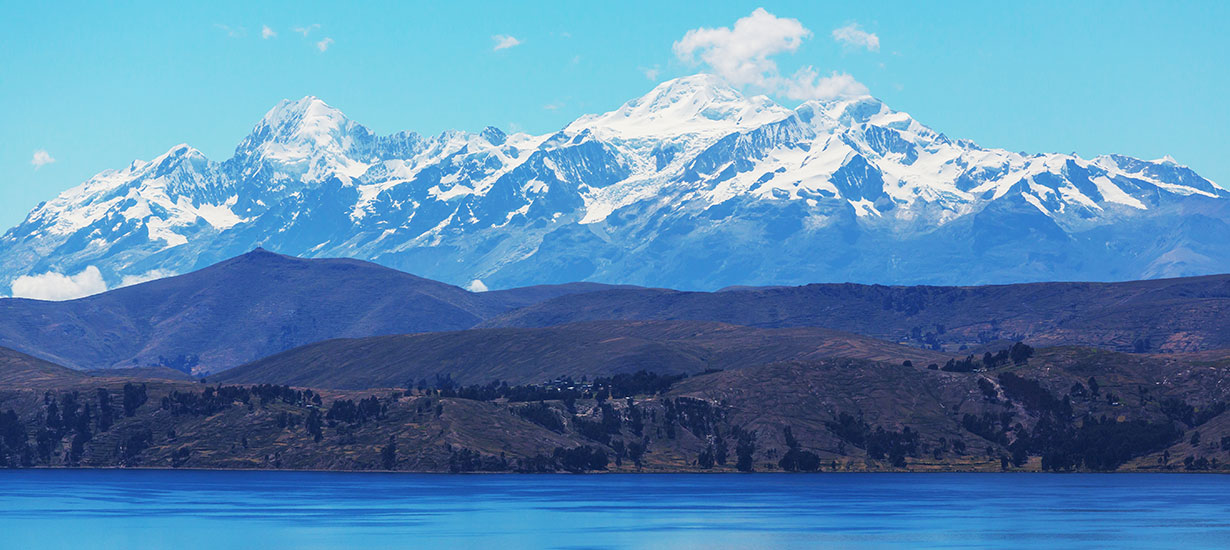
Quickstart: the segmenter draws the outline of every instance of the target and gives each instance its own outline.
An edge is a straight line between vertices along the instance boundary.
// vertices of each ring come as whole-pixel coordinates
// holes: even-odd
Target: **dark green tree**
[[[397,449],[395,436],[391,435],[390,434],[388,442],[380,451],[381,455],[382,465],[385,470],[395,470],[397,462]]]

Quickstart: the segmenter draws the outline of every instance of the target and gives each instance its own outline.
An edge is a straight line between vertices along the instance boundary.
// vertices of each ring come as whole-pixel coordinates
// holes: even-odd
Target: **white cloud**
[[[488,292],[488,287],[479,279],[474,279],[467,285],[466,289],[472,292]]]
[[[869,33],[861,29],[857,23],[851,23],[845,26],[832,30],[832,38],[847,47],[856,48],[864,48],[869,51],[878,52],[880,48],[880,42],[878,36],[873,33]]]
[[[302,34],[305,38],[313,31],[320,28],[322,26],[319,24],[313,24],[308,26],[300,27],[296,27],[292,29],[293,31]]]
[[[491,37],[494,42],[493,52],[514,47],[521,44],[520,40],[510,35],[494,35]]]
[[[768,93],[784,95],[797,100],[823,99],[866,94],[867,88],[847,74],[834,72],[830,77],[820,77],[817,68],[805,66],[789,77],[782,76],[773,57],[780,54],[797,52],[804,40],[812,36],[812,32],[796,19],[778,17],[762,8],[757,8],[748,16],[738,19],[732,27],[700,28],[689,31],[672,46],[676,55],[682,62],[706,65],[711,72],[737,87],[754,87]]]
[[[758,8],[748,16],[737,20],[732,28],[697,28],[689,31],[672,46],[676,55],[682,61],[694,63],[698,60],[706,64],[719,76],[736,86],[752,85],[765,88],[772,88],[772,80],[778,73],[777,64],[769,57],[784,52],[794,52],[811,33],[797,19],[779,18],[762,8]]]
[[[802,101],[812,99],[846,97],[868,95],[868,89],[848,74],[833,72],[830,76],[822,77],[813,67],[805,67],[796,72],[792,79],[785,80],[785,86],[782,92],[789,98]]]
[[[317,49],[321,52],[325,52],[332,45],[334,41],[331,37],[327,37],[316,43]]]
[[[269,39],[277,36],[277,33],[273,29],[266,25],[262,25],[261,35],[263,39]]]
[[[553,111],[557,110],[564,106],[562,102],[555,102],[553,103],[547,104],[543,106],[543,110]]]
[[[39,149],[33,153],[31,163],[35,168],[36,170],[44,166],[55,162],[57,160],[44,149]]]
[[[654,67],[650,68],[640,68],[641,71],[647,79],[656,82],[661,72],[659,66],[655,65]]]
[[[78,274],[70,276],[54,272],[50,272],[34,275],[25,275],[17,278],[11,283],[13,297],[57,301],[74,299],[106,291],[107,287],[98,268],[94,266],[88,266]]]
[[[219,24],[215,24],[214,26],[225,33],[230,38],[238,38],[246,35],[246,30],[242,27],[231,27],[227,25]]]
[[[160,269],[153,269],[144,273],[135,275],[126,275],[122,277],[119,287],[125,287],[176,275],[173,272]]]

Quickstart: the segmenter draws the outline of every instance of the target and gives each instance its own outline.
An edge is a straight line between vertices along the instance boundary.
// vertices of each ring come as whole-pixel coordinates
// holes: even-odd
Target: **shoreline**
[[[0,476],[5,472],[55,471],[128,471],[161,472],[179,471],[192,472],[266,472],[364,474],[396,474],[452,476],[524,476],[528,477],[550,475],[579,476],[674,475],[739,476],[770,475],[805,476],[826,475],[876,475],[899,474],[922,475],[963,474],[992,475],[1006,474],[1019,475],[1156,475],[1228,475],[1230,471],[1146,470],[1106,471],[1081,471],[1062,472],[1031,470],[990,471],[984,470],[952,470],[948,471],[930,470],[923,471],[897,470],[830,471],[805,472],[774,470],[746,472],[730,471],[685,470],[679,471],[606,471],[600,470],[581,472],[514,472],[484,471],[454,472],[403,470],[289,469],[249,468],[212,468],[190,467],[178,468],[156,467],[129,467],[83,466],[79,467],[48,467],[6,468],[0,469]]]

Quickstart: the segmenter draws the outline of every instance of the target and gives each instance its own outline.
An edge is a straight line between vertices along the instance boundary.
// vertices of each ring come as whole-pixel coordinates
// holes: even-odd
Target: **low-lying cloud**
[[[74,275],[67,275],[55,272],[49,272],[38,274],[21,276],[15,279],[11,285],[13,297],[55,301],[69,300],[104,292],[108,289],[99,269],[94,266],[88,266],[82,271]]]
[[[126,275],[121,278],[120,287],[125,287],[168,277],[175,275],[175,273],[166,270],[158,269],[153,269],[144,273],[135,275]]]

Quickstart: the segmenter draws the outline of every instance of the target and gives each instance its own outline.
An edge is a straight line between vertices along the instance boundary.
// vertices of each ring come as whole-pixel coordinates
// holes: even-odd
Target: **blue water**
[[[0,472],[0,548],[27,549],[379,549],[390,548],[579,549],[1012,548],[1225,548],[1230,545],[1230,476],[1200,475],[886,474],[752,475],[444,475],[242,472],[37,470]]]

